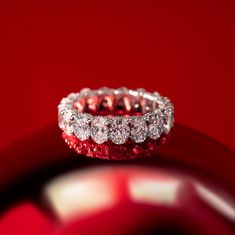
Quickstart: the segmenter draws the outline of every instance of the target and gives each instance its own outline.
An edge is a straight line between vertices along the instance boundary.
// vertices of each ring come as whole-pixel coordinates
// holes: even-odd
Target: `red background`
[[[0,1],[0,23],[1,27],[0,48],[0,76],[1,80],[0,93],[0,101],[1,113],[0,118],[1,128],[0,149],[20,138],[56,121],[57,115],[56,107],[61,98],[69,93],[84,87],[90,87],[109,86],[113,87],[126,86],[130,88],[143,87],[148,90],[157,90],[162,94],[171,98],[176,107],[176,121],[200,131],[222,142],[231,148],[235,149],[234,133],[235,129],[234,91],[235,19],[234,1],[225,0],[215,1],[205,1],[194,3],[190,1],[177,1],[173,2],[144,0],[146,1],[18,1]]]

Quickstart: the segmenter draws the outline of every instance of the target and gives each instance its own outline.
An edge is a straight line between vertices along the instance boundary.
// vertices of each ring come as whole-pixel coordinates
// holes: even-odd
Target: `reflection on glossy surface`
[[[224,191],[222,194],[217,192],[217,193],[210,189],[209,189],[202,185],[198,183],[196,185],[196,189],[198,194],[200,197],[206,204],[219,213],[220,213],[228,219],[232,221],[234,224],[235,220],[235,207],[234,200],[233,200],[227,195],[225,195]]]
[[[163,222],[157,218],[162,217],[163,220],[167,220],[167,217],[175,216],[175,210],[178,216],[174,219],[180,223],[180,217],[186,218],[184,222],[193,223],[192,229],[196,225],[201,234],[207,234],[213,225],[213,231],[219,231],[224,234],[229,234],[223,221],[220,217],[222,215],[233,222],[235,210],[229,202],[234,203],[232,198],[225,195],[222,190],[216,194],[212,192],[217,189],[213,184],[206,182],[201,182],[192,175],[186,175],[181,172],[175,171],[170,171],[166,169],[139,167],[106,166],[105,168],[101,167],[95,168],[88,170],[76,171],[59,177],[51,181],[46,187],[45,194],[53,213],[61,222],[66,224],[83,219],[89,220],[89,216],[99,215],[115,208],[119,208],[122,204],[128,206],[130,211],[132,210],[131,205],[139,205],[150,207],[155,210],[154,216],[150,219],[156,218],[153,225],[157,226]],[[141,221],[144,223],[152,216],[150,212],[144,210],[145,219]],[[135,218],[128,218],[123,213],[122,217],[136,222],[136,229],[139,226]],[[143,212],[139,211],[140,215]],[[166,210],[168,214],[166,217]]]
[[[152,205],[167,205],[176,206],[180,187],[185,182],[176,174],[172,174],[162,171],[137,167],[114,167],[111,166],[103,168],[99,167],[98,169],[94,168],[89,170],[77,171],[59,177],[50,182],[46,185],[45,192],[46,197],[58,218],[65,222],[83,217],[112,208],[113,207],[122,202],[146,203]]]
[[[139,203],[143,203],[161,205],[169,205],[173,206],[177,204],[178,193],[183,182],[175,176],[170,177],[166,173],[162,173],[159,177],[159,172],[155,171],[156,176],[148,177],[149,172],[139,169],[141,173],[142,177],[138,175],[129,179],[128,186],[130,197],[134,202]],[[147,175],[142,175],[145,174]]]
[[[75,173],[70,173],[54,180],[47,185],[45,190],[45,194],[47,199],[51,205],[54,211],[58,218],[63,222],[76,219],[96,213],[112,207],[117,203],[117,193],[115,192],[116,188],[113,184],[112,179],[106,178],[106,171],[102,172],[103,178],[97,177],[97,170],[92,170],[90,176],[87,172],[81,173],[79,171]]]

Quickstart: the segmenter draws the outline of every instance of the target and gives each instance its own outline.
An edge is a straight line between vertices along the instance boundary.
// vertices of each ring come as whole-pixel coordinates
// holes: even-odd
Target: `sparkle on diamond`
[[[148,136],[152,139],[158,139],[163,131],[164,125],[164,121],[162,115],[159,113],[149,113],[151,114],[147,115],[148,129]]]
[[[90,136],[90,131],[91,133],[90,127],[90,123],[92,116],[89,114],[80,114],[77,119],[75,123],[74,124],[74,133],[77,137],[78,138],[83,141],[89,138]]]
[[[114,117],[116,118],[111,119],[110,124],[110,131],[109,136],[110,140],[116,144],[121,144],[125,143],[128,138],[130,134],[130,128],[128,124],[128,122],[126,118],[118,117]]]
[[[65,109],[67,110],[63,110],[59,111],[59,127],[65,131],[67,135],[72,135],[74,130],[73,124],[76,120],[77,116],[76,118],[76,113],[75,111],[70,109]]]
[[[145,120],[144,120],[140,117],[134,117],[130,122],[130,128],[131,126],[130,135],[131,139],[137,143],[139,143],[144,142],[147,136],[148,130],[147,124],[146,124]]]
[[[69,107],[68,105],[63,103],[64,104],[60,104],[58,107],[58,121],[60,129],[64,130],[65,128],[66,122],[65,117],[66,119],[66,113],[68,109],[69,111]]]
[[[100,116],[96,117],[94,117],[91,123],[91,136],[94,141],[99,144],[101,144],[105,142],[108,138],[108,133],[107,118]]]

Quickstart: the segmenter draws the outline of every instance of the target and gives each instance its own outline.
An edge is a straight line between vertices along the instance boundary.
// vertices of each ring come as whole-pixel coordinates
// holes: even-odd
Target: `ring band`
[[[65,98],[63,98],[58,106],[58,118],[59,126],[63,131],[63,137],[68,145],[79,153],[88,156],[106,159],[130,159],[154,154],[161,145],[166,141],[168,134],[174,123],[174,108],[170,100],[156,92],[151,93],[141,89],[134,90],[125,88],[112,89],[104,87],[96,90],[92,90],[88,88],[83,89],[78,93],[71,93]]]

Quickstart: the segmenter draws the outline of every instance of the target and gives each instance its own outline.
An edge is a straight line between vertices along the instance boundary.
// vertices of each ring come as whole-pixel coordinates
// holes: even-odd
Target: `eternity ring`
[[[158,92],[148,92],[141,88],[136,90],[124,88],[113,89],[104,87],[94,90],[87,88],[82,89],[79,93],[71,93],[65,98],[63,98],[58,106],[58,118],[59,126],[63,131],[62,136],[67,144],[78,153],[83,155],[105,159],[131,159],[155,154],[160,146],[165,143],[169,133],[174,123],[174,108],[170,100],[166,97],[161,96]]]

